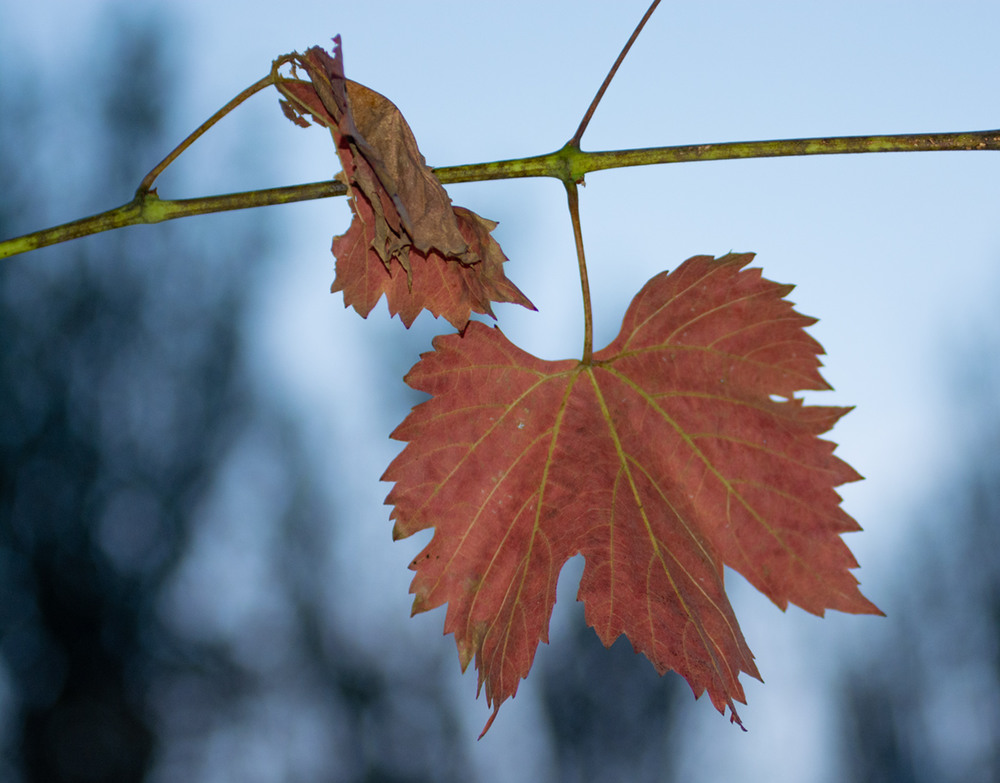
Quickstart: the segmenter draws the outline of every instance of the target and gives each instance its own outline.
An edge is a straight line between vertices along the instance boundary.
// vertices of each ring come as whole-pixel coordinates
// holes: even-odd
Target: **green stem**
[[[793,156],[890,152],[1000,150],[1000,130],[972,132],[812,138],[705,144],[596,152],[578,150],[569,145],[548,155],[478,164],[435,169],[436,176],[444,184],[474,181],[546,176],[580,182],[588,172],[634,166],[716,160],[725,160]]]
[[[217,196],[177,200],[161,200],[155,192],[139,193],[131,202],[111,210],[52,228],[0,242],[0,258],[27,252],[43,247],[126,226],[155,223],[183,217],[345,195],[348,190],[343,183],[335,180],[308,184],[267,189]]]
[[[597,152],[582,151],[569,145],[547,155],[494,162],[434,169],[436,175],[443,184],[529,177],[553,177],[565,182],[582,182],[585,174],[594,171],[632,166],[701,161],[791,156],[888,152],[1000,150],[1000,130],[972,132],[818,138],[708,144]],[[129,203],[112,210],[56,227],[0,242],[0,258],[116,228],[203,214],[343,195],[348,191],[338,180],[226,195],[172,201],[158,198],[155,193],[140,193]]]
[[[661,163],[814,155],[909,152],[1000,150],[1000,129],[974,132],[840,137],[724,143],[592,153],[586,164],[586,171]]]

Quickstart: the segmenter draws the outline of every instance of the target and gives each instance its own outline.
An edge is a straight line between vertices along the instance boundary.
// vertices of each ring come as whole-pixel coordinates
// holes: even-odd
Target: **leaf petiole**
[[[584,315],[584,347],[581,361],[585,365],[591,364],[593,349],[593,324],[591,298],[584,248],[579,208],[578,186],[575,181],[570,180],[565,183],[576,248],[582,292]]]

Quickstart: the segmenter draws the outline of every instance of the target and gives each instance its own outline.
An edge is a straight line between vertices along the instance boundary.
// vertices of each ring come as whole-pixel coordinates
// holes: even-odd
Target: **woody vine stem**
[[[592,349],[590,303],[579,218],[577,186],[589,172],[625,167],[701,161],[793,156],[893,152],[1000,150],[1000,129],[967,132],[827,137],[703,144],[606,151],[585,151],[580,148],[580,139],[615,72],[660,0],[654,0],[606,77],[573,137],[562,148],[547,154],[492,162],[444,167],[433,170],[441,184],[534,177],[553,177],[566,185],[578,253],[585,312],[584,362],[589,361]],[[156,223],[183,217],[346,195],[348,187],[336,180],[189,199],[161,199],[152,184],[173,161],[216,122],[254,94],[284,79],[275,69],[236,96],[197,129],[144,177],[132,200],[116,208],[81,219],[0,242],[0,259],[97,233],[133,225]]]
[[[563,181],[580,182],[588,172],[635,166],[703,161],[795,156],[897,152],[1000,150],[1000,129],[946,133],[829,137],[719,143],[593,152],[564,147],[546,155],[432,169],[442,184],[535,177],[551,177]],[[212,213],[291,203],[347,195],[347,187],[336,179],[305,184],[186,199],[161,199],[155,191],[140,192],[128,203],[107,211],[54,227],[41,230],[0,242],[0,259],[114,229]]]

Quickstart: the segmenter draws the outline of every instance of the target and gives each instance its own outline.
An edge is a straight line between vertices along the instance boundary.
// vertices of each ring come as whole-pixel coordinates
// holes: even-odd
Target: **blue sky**
[[[925,501],[927,487],[957,466],[970,433],[952,375],[970,361],[989,362],[980,333],[994,332],[993,309],[1000,283],[1000,154],[996,153],[936,153],[700,163],[591,174],[580,196],[600,345],[612,338],[629,299],[648,278],[692,255],[754,250],[767,278],[797,285],[790,299],[821,321],[811,330],[828,351],[825,374],[837,391],[815,396],[817,403],[858,406],[833,432],[840,454],[868,479],[844,488],[845,504],[866,530],[847,539],[860,561],[864,591],[876,602],[906,555],[908,513]],[[820,135],[976,130],[1000,127],[995,33],[1000,27],[1000,5],[991,0],[939,3],[844,0],[830,3],[663,2],[627,60],[584,137],[585,150]],[[273,57],[342,36],[347,75],[389,96],[403,110],[430,165],[466,163],[547,152],[561,146],[572,133],[604,74],[646,6],[642,2],[383,2],[211,3],[179,0],[164,6],[185,55],[175,83],[177,140],[269,68]],[[423,316],[412,331],[386,321],[384,303],[365,323],[328,293],[332,270],[329,240],[348,226],[347,206],[341,200],[274,208],[286,232],[253,328],[260,342],[260,370],[310,418],[316,454],[351,492],[349,509],[357,523],[339,539],[349,547],[332,590],[350,596],[334,609],[369,632],[438,637],[442,611],[409,621],[408,564],[421,542],[391,543],[380,474],[398,447],[384,437],[408,410],[404,396],[380,391],[387,377],[400,376],[446,325]],[[822,622],[794,608],[783,614],[731,575],[737,612],[767,684],[747,683],[749,705],[739,711],[751,733],[737,732],[703,700],[687,710],[689,780],[709,780],[738,764],[748,779],[832,780],[822,752],[828,737],[824,706],[833,659],[875,629],[878,619],[831,616]],[[578,355],[582,331],[572,238],[561,186],[553,180],[452,185],[452,200],[501,223],[496,235],[510,259],[508,274],[540,308],[538,314],[500,305],[500,325],[517,344],[548,359]],[[174,192],[167,174],[160,193],[178,197],[325,179],[338,169],[327,134],[295,128],[282,117],[268,92],[239,109],[177,163],[188,192]],[[72,68],[72,101],[86,100],[88,67],[107,34],[110,2],[44,0],[0,9],[0,37],[35,53],[32,69]],[[481,744],[472,742],[488,711],[455,665],[455,692],[469,702],[470,751],[497,781],[507,776],[492,763],[512,745],[531,748],[534,708],[530,678]],[[62,192],[50,204],[53,224],[123,203],[85,204]],[[70,126],[49,161],[53,169],[75,167]],[[379,353],[386,340],[407,346],[409,358],[385,369]],[[335,446],[373,444],[347,461]],[[562,601],[571,601],[574,587],[562,582]],[[558,655],[558,636],[540,655]]]

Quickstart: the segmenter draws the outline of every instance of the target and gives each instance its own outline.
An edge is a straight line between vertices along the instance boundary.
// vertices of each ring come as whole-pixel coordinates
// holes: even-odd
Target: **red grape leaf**
[[[346,234],[335,238],[332,249],[337,261],[333,292],[344,291],[345,306],[353,306],[365,318],[384,293],[392,315],[398,314],[408,328],[423,309],[444,317],[458,329],[464,328],[472,311],[493,316],[490,302],[511,302],[535,309],[521,291],[505,277],[502,266],[506,258],[490,234],[496,224],[465,209],[453,207],[448,195],[420,153],[413,134],[397,107],[381,94],[345,78],[338,35],[332,57],[318,46],[280,59],[305,70],[311,81],[278,80],[277,87],[287,99],[281,102],[284,113],[296,124],[307,125],[306,113],[332,133],[350,190],[353,221]]]
[[[861,477],[833,454],[835,444],[819,439],[848,409],[804,405],[795,392],[830,388],[819,374],[821,346],[804,331],[815,320],[797,313],[784,297],[793,288],[762,279],[759,269],[744,269],[752,254],[719,257],[698,256],[648,282],[631,303],[618,337],[589,363],[541,360],[517,348],[498,330],[473,322],[463,335],[440,336],[407,376],[408,384],[433,396],[415,408],[391,436],[408,443],[382,478],[396,483],[389,496],[397,539],[434,526],[434,538],[413,561],[414,614],[448,603],[444,632],[454,633],[463,671],[473,657],[494,716],[528,673],[539,641],[546,641],[559,571],[568,558],[582,552],[586,562],[579,590],[588,621],[608,647],[623,632],[661,673],[673,668],[687,679],[696,696],[707,690],[715,707],[740,722],[733,702],[745,702],[739,672],[760,677],[724,590],[723,565],[736,569],[783,610],[790,602],[821,616],[827,608],[854,613],[880,613],[860,592],[850,569],[858,566],[839,534],[861,529],[842,509],[834,487]]]

